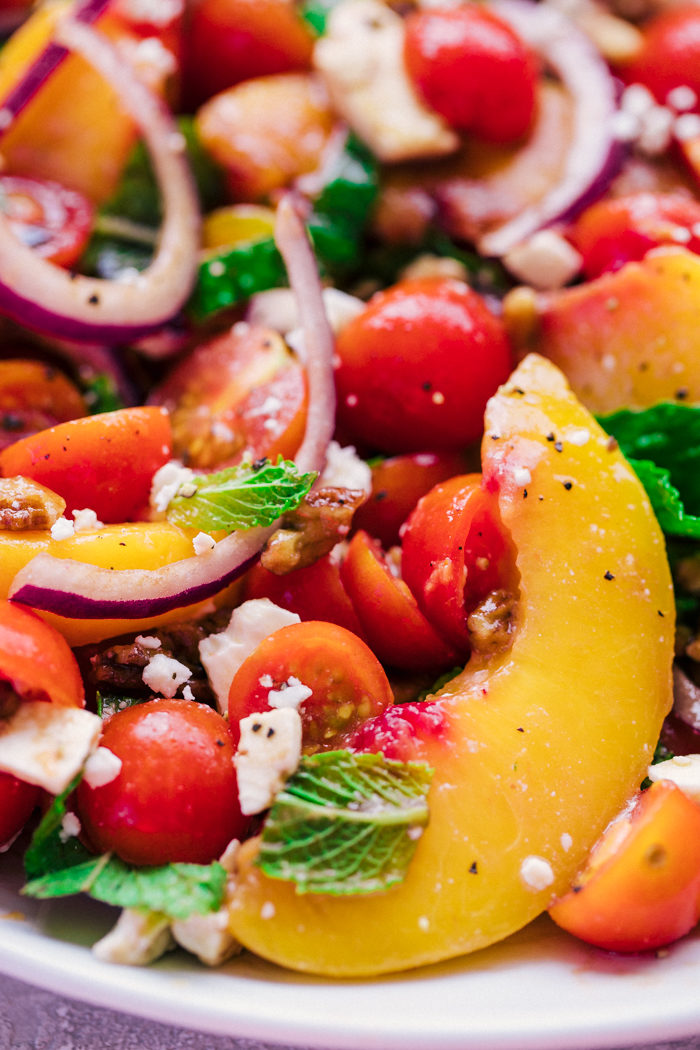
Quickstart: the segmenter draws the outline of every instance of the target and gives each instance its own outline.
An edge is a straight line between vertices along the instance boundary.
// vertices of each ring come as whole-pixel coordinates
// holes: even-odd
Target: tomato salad
[[[393,3],[382,0],[63,0],[58,4],[8,6],[0,68],[0,588],[0,848],[24,852],[25,894],[47,899],[83,892],[123,910],[94,953],[107,962],[148,963],[177,945],[213,966],[247,948],[284,966],[330,976],[371,976],[452,957],[500,940],[546,910],[560,927],[606,951],[654,951],[691,932],[700,918],[700,493],[696,463],[700,441],[700,7],[685,3],[524,0]]]

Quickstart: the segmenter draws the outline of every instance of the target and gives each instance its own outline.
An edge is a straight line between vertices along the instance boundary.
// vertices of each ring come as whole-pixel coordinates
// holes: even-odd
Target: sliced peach
[[[600,833],[640,784],[671,700],[670,672],[674,629],[673,596],[662,536],[637,477],[571,392],[557,368],[535,355],[528,357],[488,405],[483,452],[485,483],[497,494],[502,521],[516,547],[520,586],[512,648],[496,657],[475,659],[433,699],[392,708],[383,729],[403,719],[403,746],[414,758],[426,760],[436,770],[429,796],[430,819],[402,884],[382,894],[351,897],[296,894],[292,883],[270,879],[255,865],[256,839],[242,850],[241,870],[230,912],[230,928],[246,947],[285,966],[321,974],[351,976],[379,974],[452,957],[495,942],[526,924],[568,887]]]

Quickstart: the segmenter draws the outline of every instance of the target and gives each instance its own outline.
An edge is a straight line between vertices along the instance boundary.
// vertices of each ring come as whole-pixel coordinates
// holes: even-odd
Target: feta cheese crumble
[[[546,859],[536,855],[530,855],[525,857],[521,864],[519,873],[522,881],[528,889],[535,891],[540,891],[546,888],[554,882],[554,873],[552,867]]]
[[[88,756],[97,746],[103,723],[99,716],[81,708],[65,707],[42,701],[24,701],[10,718],[0,723],[0,770],[43,788],[51,794],[57,795],[64,791],[83,766]]]
[[[83,780],[92,788],[101,787],[113,781],[120,773],[122,766],[122,760],[108,748],[100,745],[88,758],[85,766]]]
[[[142,677],[145,684],[156,693],[168,698],[174,698],[180,686],[191,679],[191,672],[190,668],[178,661],[161,653],[156,653],[143,670]]]
[[[302,702],[311,696],[313,692],[311,688],[305,685],[296,677],[290,676],[284,684],[278,690],[274,689],[270,689],[268,696],[268,702],[271,708],[285,708],[289,707],[297,709]]]
[[[695,802],[700,803],[700,755],[696,754],[676,756],[670,759],[650,766],[648,770],[649,779],[653,781],[668,780],[674,783],[689,797]]]
[[[286,707],[253,714],[240,720],[241,735],[238,750],[233,760],[237,773],[240,807],[244,816],[261,812],[270,806],[286,780],[297,768],[301,755],[302,728],[300,715],[294,708]]]

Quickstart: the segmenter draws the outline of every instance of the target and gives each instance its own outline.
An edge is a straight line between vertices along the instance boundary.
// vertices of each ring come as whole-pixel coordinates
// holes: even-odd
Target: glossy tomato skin
[[[652,249],[660,246],[681,244],[690,251],[700,254],[700,202],[691,197],[677,193],[658,194],[649,192],[641,192],[629,196],[603,200],[585,210],[570,230],[569,238],[583,256],[583,270],[586,277],[592,279],[607,271],[613,271],[630,261],[640,260]]]
[[[22,781],[12,775],[5,772],[0,772],[0,849],[8,845],[21,830],[31,815],[39,801],[41,793],[40,788]]]
[[[511,371],[511,349],[501,321],[491,313],[479,295],[462,282],[441,278],[407,280],[373,296],[364,312],[348,323],[338,335],[336,380],[339,425],[356,443],[385,452],[400,453],[419,451],[427,445],[437,451],[458,450],[481,436],[485,403]]]
[[[638,952],[662,947],[681,937],[694,927],[700,913],[700,807],[670,781],[659,781],[641,793],[631,814],[610,826],[591,854],[589,862],[571,891],[556,901],[549,912],[556,923],[579,938],[604,949],[622,952]]]
[[[670,92],[679,87],[690,87],[700,100],[700,8],[695,4],[686,2],[669,8],[649,20],[643,27],[643,46],[632,61],[619,67],[619,72],[627,83],[640,83],[647,87],[660,103],[665,103]]]
[[[111,523],[131,520],[148,502],[153,474],[170,459],[172,450],[171,429],[167,411],[154,406],[122,409],[66,422],[16,442],[0,452],[0,470],[5,477],[22,475],[37,481],[61,495],[66,501],[66,512],[91,507],[103,523]]]
[[[512,555],[506,537],[498,523],[495,500],[483,487],[480,473],[458,476],[436,486],[420,500],[403,529],[402,575],[426,617],[448,642],[464,654],[469,650],[470,642],[467,620],[477,603],[490,592],[508,586],[513,579]]]
[[[538,68],[532,52],[508,24],[478,3],[466,3],[456,6],[437,7],[411,13],[407,16],[404,55],[409,75],[428,104],[455,128],[473,133],[490,142],[507,143],[522,137],[529,130],[535,111]]]
[[[243,663],[235,675],[230,688],[228,709],[231,732],[236,742],[239,736],[238,721],[247,715],[271,709],[268,699],[271,689],[278,690],[292,678],[312,690],[312,694],[301,702],[298,708],[301,716],[303,748],[308,751],[327,750],[342,746],[343,738],[366,719],[379,714],[393,703],[393,694],[384,670],[375,656],[360,638],[343,628],[323,621],[306,621],[281,628],[267,637]]]
[[[81,417],[87,413],[87,406],[77,387],[60,371],[39,361],[17,358],[0,361],[0,450],[22,438],[62,422]]]
[[[404,670],[437,672],[456,665],[460,658],[458,652],[444,642],[421,612],[415,599],[404,581],[393,574],[379,544],[362,530],[353,536],[341,566],[341,577],[362,625],[369,646],[383,664]]]
[[[69,267],[77,263],[87,244],[94,220],[94,206],[85,196],[56,182],[17,175],[0,175],[0,187],[9,224],[18,240],[29,247],[39,256],[63,267]]]
[[[174,862],[208,863],[220,856],[232,838],[243,838],[249,821],[240,812],[233,759],[234,749],[225,719],[206,705],[179,699],[157,699],[119,711],[105,725],[100,743],[120,758],[123,766],[115,780],[93,789],[83,780],[77,789],[76,808],[90,846],[99,852],[112,851],[128,864],[157,865]]]
[[[15,602],[0,600],[0,683],[5,683],[20,698],[31,701],[49,701],[63,707],[84,707],[83,683],[77,662],[68,644],[60,633],[31,610]]]

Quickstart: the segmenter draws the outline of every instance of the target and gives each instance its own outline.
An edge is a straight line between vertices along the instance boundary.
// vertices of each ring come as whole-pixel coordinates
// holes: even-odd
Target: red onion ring
[[[112,570],[40,553],[17,574],[10,589],[10,597],[26,605],[66,617],[88,619],[117,618],[150,618],[175,608],[193,604],[216,594],[250,567],[277,525],[234,533],[217,543],[213,551],[179,561],[155,570]],[[289,198],[283,198],[278,207],[275,237],[286,264],[290,283],[297,300],[306,345],[309,404],[305,436],[295,459],[300,471],[321,470],[334,425],[333,338],[324,310],[321,288],[314,257],[301,220]]]
[[[553,8],[525,0],[491,0],[490,8],[511,25],[522,38],[541,55],[575,100],[574,132],[563,178],[538,202],[483,236],[476,244],[480,254],[499,258],[541,228],[567,219],[601,194],[618,168],[622,153],[621,146],[614,136],[613,117],[617,105],[614,82],[606,65],[593,46],[570,20]]]
[[[147,145],[162,194],[164,216],[156,254],[149,268],[128,282],[103,280],[70,273],[39,257],[14,237],[4,217],[0,213],[0,310],[27,327],[70,340],[113,344],[129,342],[159,327],[176,313],[189,294],[195,276],[199,243],[199,212],[196,194],[183,152],[184,143],[165,104],[138,80],[107,39],[84,23],[87,11],[96,17],[100,5],[96,1],[83,8],[82,22],[73,18],[60,21],[55,29],[55,41],[48,45],[0,110],[5,129],[69,50],[80,55],[115,89],[125,109],[141,131]]]

